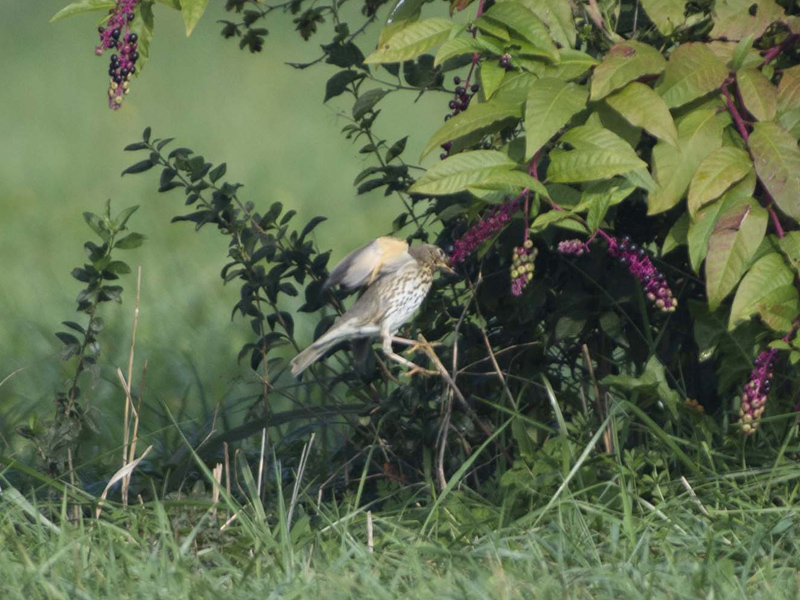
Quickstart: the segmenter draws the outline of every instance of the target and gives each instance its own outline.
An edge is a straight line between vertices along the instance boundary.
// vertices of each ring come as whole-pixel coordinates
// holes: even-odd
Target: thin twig
[[[584,359],[593,387],[595,395],[595,400],[598,413],[600,419],[604,420],[608,413],[607,396],[602,394],[598,383],[596,379],[592,362],[587,345],[583,344],[582,348]],[[611,434],[611,421],[609,421],[609,425],[603,433],[603,438],[606,454],[613,455],[614,451],[613,440]]]

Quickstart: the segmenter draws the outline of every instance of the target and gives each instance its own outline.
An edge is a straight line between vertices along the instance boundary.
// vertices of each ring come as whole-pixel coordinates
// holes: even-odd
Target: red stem
[[[740,134],[746,143],[749,141],[749,134],[745,124],[733,101],[733,100],[727,86],[731,81],[726,79],[726,82],[722,85],[721,90],[726,100],[726,107],[733,119]]]
[[[798,39],[800,39],[800,34],[792,33],[782,42],[776,46],[768,50],[763,56],[763,62],[758,66],[762,67],[766,65],[774,59],[781,53],[791,44]]]

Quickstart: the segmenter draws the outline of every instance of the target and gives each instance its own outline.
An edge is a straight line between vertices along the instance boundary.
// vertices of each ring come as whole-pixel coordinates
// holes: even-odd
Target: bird
[[[410,246],[403,240],[388,236],[380,237],[348,254],[331,272],[322,288],[327,289],[336,284],[348,290],[366,286],[366,290],[349,309],[334,322],[330,329],[291,361],[291,372],[297,378],[309,367],[340,342],[377,338],[381,338],[383,352],[388,359],[415,370],[417,365],[392,351],[392,341],[414,345],[412,341],[394,337],[398,330],[419,308],[431,288],[434,275],[437,271],[453,273],[447,254],[437,246],[429,244]]]

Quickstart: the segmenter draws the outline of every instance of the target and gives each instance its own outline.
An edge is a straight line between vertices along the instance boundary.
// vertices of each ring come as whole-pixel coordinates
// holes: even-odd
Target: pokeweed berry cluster
[[[455,241],[450,260],[452,265],[459,264],[468,258],[480,245],[494,234],[503,229],[511,220],[513,216],[520,208],[520,202],[518,198],[491,209],[489,213],[464,234],[461,238]]]
[[[527,239],[522,246],[513,248],[512,265],[510,272],[511,278],[511,294],[517,297],[521,296],[524,289],[533,278],[534,266],[534,261],[538,253],[531,240]]]
[[[777,349],[773,349],[761,352],[756,359],[748,381],[745,385],[741,397],[741,403],[739,411],[739,417],[742,424],[742,430],[745,435],[751,435],[758,427],[758,420],[762,417],[773,378]]]
[[[108,96],[110,109],[116,110],[120,108],[124,97],[129,91],[129,84],[131,76],[136,72],[136,63],[139,58],[138,47],[138,37],[136,33],[130,31],[130,27],[135,18],[135,12],[140,0],[118,0],[116,7],[109,11],[110,16],[105,26],[99,28],[100,44],[95,48],[95,53],[99,56],[109,49],[115,49],[119,52],[111,55],[108,68],[109,80]]]
[[[660,310],[664,312],[673,312],[677,309],[678,301],[674,297],[664,274],[659,272],[653,265],[649,258],[645,249],[634,244],[627,236],[619,240],[598,230],[608,243],[608,253],[619,261],[643,286],[646,297]],[[579,256],[588,250],[588,246],[581,240],[574,239],[560,242],[558,246],[558,251],[563,254]]]
[[[449,105],[451,112],[445,116],[445,121],[467,109],[473,96],[481,89],[479,83],[469,84],[469,78],[462,84],[462,79],[458,76],[454,76],[453,81],[456,86],[453,99],[450,100]]]

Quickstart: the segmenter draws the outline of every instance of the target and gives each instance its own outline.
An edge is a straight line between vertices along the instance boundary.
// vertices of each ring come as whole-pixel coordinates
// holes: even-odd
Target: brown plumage
[[[337,284],[350,288],[367,284],[367,291],[333,325],[329,330],[291,361],[293,375],[298,376],[333,347],[343,341],[380,337],[384,354],[391,360],[412,368],[414,364],[393,352],[391,345],[393,337],[399,329],[417,310],[430,290],[435,270],[451,271],[446,254],[436,246],[428,244],[410,247],[404,241],[393,238],[379,238],[348,255],[332,271],[326,286]]]

